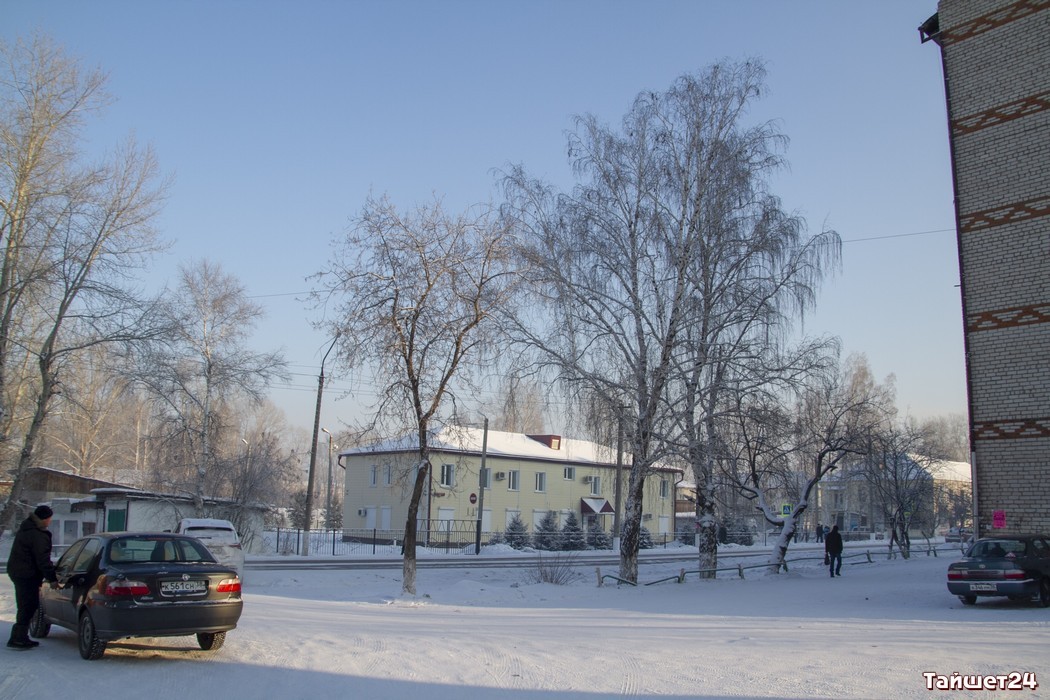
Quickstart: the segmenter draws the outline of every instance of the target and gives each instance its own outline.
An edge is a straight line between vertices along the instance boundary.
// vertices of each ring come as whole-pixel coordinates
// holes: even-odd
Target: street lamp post
[[[327,530],[332,528],[331,514],[332,502],[332,461],[333,437],[329,430],[321,427],[321,431],[328,435],[328,464],[325,523]]]

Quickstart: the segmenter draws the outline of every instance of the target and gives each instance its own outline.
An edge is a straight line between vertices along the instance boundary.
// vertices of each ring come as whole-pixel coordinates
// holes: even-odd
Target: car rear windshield
[[[983,540],[974,544],[970,551],[969,556],[979,558],[995,558],[1025,556],[1026,544],[1024,541],[1011,539],[995,539],[993,540]]]
[[[188,538],[150,537],[134,537],[115,540],[110,543],[108,551],[108,559],[113,562],[215,562],[214,557],[200,543]]]
[[[191,526],[184,530],[185,534],[195,537],[234,543],[238,542],[238,537],[236,532],[232,530],[222,528],[206,527],[195,527]]]

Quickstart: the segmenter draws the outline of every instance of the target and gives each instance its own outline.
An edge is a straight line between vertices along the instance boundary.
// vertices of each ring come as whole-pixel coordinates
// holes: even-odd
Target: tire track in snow
[[[621,653],[620,660],[620,664],[623,670],[623,676],[621,681],[620,696],[627,697],[634,697],[639,696],[641,687],[643,683],[644,672],[637,657],[629,652]]]
[[[497,687],[503,689],[527,689],[533,686],[524,682],[524,668],[521,662],[520,654],[508,653],[499,644],[481,644],[482,651],[482,661],[486,670],[486,674],[491,677]],[[512,645],[512,649],[517,650]]]

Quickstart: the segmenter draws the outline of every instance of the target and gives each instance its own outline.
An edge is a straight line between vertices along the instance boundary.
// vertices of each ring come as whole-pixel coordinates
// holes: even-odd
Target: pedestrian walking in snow
[[[15,623],[12,627],[7,647],[20,650],[32,649],[40,644],[28,638],[30,624],[39,607],[39,589],[44,580],[50,581],[53,588],[57,585],[55,569],[51,560],[52,536],[48,529],[53,515],[52,508],[41,504],[22,523],[14,538],[7,564],[7,572],[14,585],[17,610]]]
[[[843,541],[836,524],[825,537],[825,545],[826,559],[829,565],[830,574],[831,578],[837,575],[841,576]]]
[[[817,522],[816,531],[816,542],[820,543],[824,542],[824,534],[823,525]]]

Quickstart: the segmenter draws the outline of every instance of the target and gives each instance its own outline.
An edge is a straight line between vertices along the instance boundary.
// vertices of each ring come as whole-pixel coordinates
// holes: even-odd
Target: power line
[[[246,298],[253,299],[279,297],[295,296],[304,295],[308,295],[320,290],[308,290],[304,291],[280,293],[259,294],[251,295],[246,295]]]
[[[926,235],[938,233],[951,232],[955,232],[953,227],[948,229],[943,229],[906,233],[869,237],[865,238],[843,239],[842,242],[847,243],[883,240]]]

